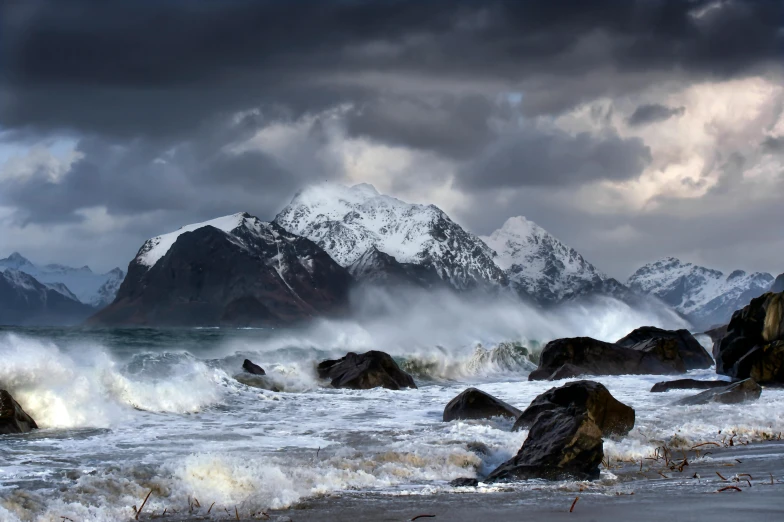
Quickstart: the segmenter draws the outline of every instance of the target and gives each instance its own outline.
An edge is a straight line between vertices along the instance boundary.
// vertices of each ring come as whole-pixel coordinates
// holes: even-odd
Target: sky
[[[352,0],[321,1],[167,0],[104,1],[0,0],[0,258],[16,250],[38,263],[57,262],[103,270],[126,266],[145,239],[192,223],[243,210],[270,221],[301,187],[317,182],[372,183],[379,191],[411,202],[436,204],[465,228],[480,235],[489,234],[511,216],[524,215],[570,245],[607,274],[624,280],[640,265],[669,255],[722,270],[784,272],[784,1],[629,0],[596,1]]]

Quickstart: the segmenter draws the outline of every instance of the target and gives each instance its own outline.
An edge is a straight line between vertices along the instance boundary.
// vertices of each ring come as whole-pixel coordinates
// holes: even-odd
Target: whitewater
[[[694,390],[652,394],[648,390],[658,381],[682,377],[642,376],[596,377],[616,398],[636,409],[636,427],[624,439],[604,441],[608,464],[594,483],[547,483],[539,481],[474,488],[451,487],[448,482],[459,477],[481,477],[516,453],[528,432],[511,432],[511,420],[441,422],[444,405],[468,386],[475,386],[523,410],[540,393],[563,382],[527,382],[542,344],[556,337],[586,335],[613,342],[640,325],[682,326],[677,317],[654,317],[609,300],[588,307],[576,305],[550,313],[519,307],[466,304],[443,299],[437,308],[427,303],[427,314],[415,298],[384,318],[375,313],[353,321],[322,321],[299,329],[200,329],[180,330],[0,329],[0,388],[8,389],[42,428],[29,434],[0,437],[0,521],[130,521],[149,493],[141,520],[165,513],[176,520],[279,517],[304,518],[301,506],[359,497],[380,509],[389,498],[482,498],[481,502],[528,494],[540,499],[586,491],[615,496],[628,492],[635,480],[617,470],[612,462],[640,464],[664,444],[675,450],[711,441],[764,444],[784,433],[784,390],[766,388],[759,401],[742,405],[669,406]],[[335,390],[316,378],[315,365],[322,360],[369,349],[387,350],[416,380],[419,390]],[[245,357],[262,366],[277,391],[262,389],[240,370]],[[713,370],[700,370],[688,376],[703,379],[718,379]],[[689,487],[713,491],[716,484],[694,480]],[[717,454],[701,456],[702,461],[723,458]]]

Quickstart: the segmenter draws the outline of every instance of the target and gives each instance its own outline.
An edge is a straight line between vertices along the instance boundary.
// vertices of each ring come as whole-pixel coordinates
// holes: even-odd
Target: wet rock
[[[692,379],[677,379],[677,380],[658,382],[649,390],[654,393],[666,392],[671,390],[694,389],[705,390],[725,387],[730,383],[726,381],[704,381]]]
[[[687,367],[679,351],[677,342],[664,342],[654,339],[634,348],[630,348],[611,343],[602,342],[588,337],[559,339],[549,342],[542,352],[538,369],[529,375],[529,380],[552,380],[579,375],[673,374],[685,372]]]
[[[411,376],[400,369],[400,368],[390,355],[380,351],[370,351],[362,354],[351,352],[341,359],[322,361],[317,368],[319,377],[323,379],[329,379],[335,388],[366,389],[382,387],[394,390],[399,390],[403,388],[418,388]]]
[[[603,443],[601,430],[585,411],[580,412],[573,408],[560,408],[542,412],[531,427],[527,438],[517,455],[497,468],[488,475],[485,482],[498,482],[539,478],[555,480],[566,479],[596,479],[599,475],[599,465],[603,458]]]
[[[513,431],[531,427],[542,412],[551,410],[572,408],[574,411],[587,413],[590,419],[594,421],[602,432],[603,436],[625,435],[634,427],[635,419],[635,410],[614,398],[607,388],[601,384],[593,381],[584,380],[572,382],[557,388],[552,388],[534,399],[527,409],[521,414],[513,426]]]
[[[616,341],[617,345],[642,351],[651,350],[651,347],[657,344],[667,345],[657,348],[663,352],[677,352],[683,361],[686,370],[710,368],[714,363],[713,358],[689,331],[684,329],[676,330],[667,330],[650,326],[646,326],[636,329],[626,336]]]
[[[243,370],[249,373],[256,375],[266,375],[265,370],[248,359],[245,359],[242,366]]]
[[[712,342],[714,343],[719,340],[726,335],[727,331],[728,325],[724,325],[716,326],[712,328],[705,331],[704,334],[709,336]]]
[[[243,372],[233,376],[237,381],[248,386],[260,389],[276,392],[284,391],[283,385],[277,382],[267,375],[252,374],[247,372]]]
[[[748,401],[756,400],[760,397],[762,389],[759,384],[752,379],[747,379],[742,381],[736,382],[723,387],[709,390],[696,395],[679,400],[674,404],[681,405],[693,405],[706,404],[712,402],[727,404],[735,404]]]
[[[500,416],[517,419],[521,412],[520,410],[476,388],[468,388],[450,401],[445,408],[443,414],[443,421],[447,422],[460,419],[488,419],[494,417]]]
[[[724,336],[715,343],[713,349],[716,360],[716,369],[717,373],[740,379],[751,378],[762,384],[784,384],[784,292],[779,293],[768,293],[751,300],[750,304],[734,313]]]
[[[486,456],[490,454],[490,449],[486,444],[476,441],[467,443],[467,447],[468,451],[470,451],[478,455]]]
[[[38,428],[36,423],[22,408],[14,399],[8,391],[4,390],[0,390],[0,434],[14,434],[25,433]]]
[[[451,481],[449,485],[453,487],[474,487],[478,486],[478,480],[474,478],[458,478]]]

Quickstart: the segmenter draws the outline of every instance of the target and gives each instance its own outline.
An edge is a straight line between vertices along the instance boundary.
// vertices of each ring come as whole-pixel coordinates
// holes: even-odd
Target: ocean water
[[[510,431],[511,422],[502,420],[442,423],[441,416],[447,402],[470,385],[478,387],[522,409],[538,394],[559,383],[526,381],[540,345],[557,334],[583,334],[613,341],[645,322],[645,318],[607,316],[581,321],[577,310],[557,327],[554,318],[513,316],[509,322],[486,321],[484,330],[468,322],[410,321],[408,327],[381,322],[369,324],[326,322],[298,330],[220,329],[163,330],[0,329],[0,387],[8,389],[42,428],[32,434],[0,436],[0,521],[128,520],[151,490],[143,513],[181,517],[186,513],[214,518],[282,510],[322,499],[362,496],[378,499],[385,496],[508,495],[509,488],[536,488],[539,496],[574,485],[540,483],[455,489],[447,484],[454,478],[481,476],[516,453],[528,433]],[[738,443],[768,440],[784,432],[784,390],[766,389],[759,401],[738,406],[671,406],[672,402],[695,391],[650,394],[648,390],[661,376],[596,377],[620,400],[636,408],[637,425],[626,438],[604,442],[611,463],[649,458],[662,443],[676,449],[733,436]],[[419,390],[333,390],[317,379],[314,366],[323,359],[374,348],[388,351],[415,376]],[[264,367],[279,393],[250,386],[236,379],[245,357]],[[618,488],[630,479],[609,467],[591,487]],[[691,372],[694,378],[717,379],[712,370]]]

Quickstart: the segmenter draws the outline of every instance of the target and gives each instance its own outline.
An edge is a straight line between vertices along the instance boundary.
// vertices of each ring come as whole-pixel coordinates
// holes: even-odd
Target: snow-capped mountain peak
[[[517,292],[541,302],[556,302],[569,295],[580,294],[584,290],[602,281],[607,278],[576,251],[560,241],[538,225],[522,216],[508,218],[501,228],[482,238],[486,244],[498,252],[497,263],[506,270],[510,282]]]
[[[641,293],[655,295],[691,319],[696,325],[706,327],[726,323],[735,310],[747,304],[749,300],[767,291],[775,280],[771,274],[756,272],[750,274],[742,270],[736,270],[726,276],[720,271],[680,260],[674,257],[667,257],[645,265],[632,274],[627,283],[631,289]]]
[[[373,247],[394,258],[398,263],[419,265],[435,270],[439,277],[460,290],[488,283],[505,284],[504,272],[494,263],[495,253],[478,237],[464,230],[435,205],[410,204],[393,197],[380,194],[372,185],[362,184],[349,187],[335,184],[324,184],[309,187],[299,192],[277,216],[274,221],[290,232],[309,238],[329,253],[332,258],[344,267],[349,267]]]

